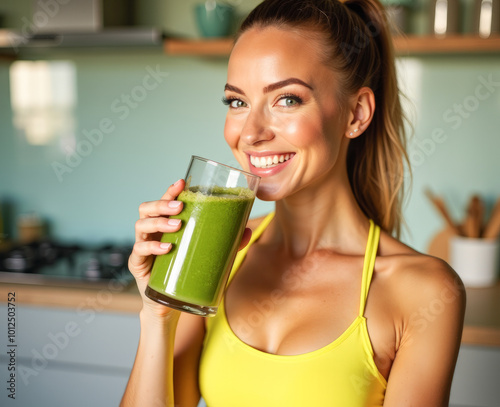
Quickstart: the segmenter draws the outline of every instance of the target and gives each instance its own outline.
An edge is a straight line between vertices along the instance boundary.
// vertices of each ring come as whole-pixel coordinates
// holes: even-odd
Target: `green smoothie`
[[[184,203],[183,211],[178,215],[171,218],[182,219],[182,227],[177,233],[164,233],[161,241],[173,243],[170,253],[156,257],[148,287],[156,292],[154,296],[171,305],[168,299],[174,299],[174,305],[185,303],[203,307],[217,307],[231,269],[252,205],[255,194],[248,188],[226,188],[216,187],[203,192],[197,187],[191,187],[176,198]],[[152,294],[148,288],[147,295]]]

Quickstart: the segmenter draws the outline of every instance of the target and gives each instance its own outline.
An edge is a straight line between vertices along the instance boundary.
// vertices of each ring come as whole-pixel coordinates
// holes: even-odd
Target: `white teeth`
[[[250,156],[250,161],[252,165],[258,168],[265,168],[275,166],[286,161],[290,159],[293,155],[289,154],[284,154],[286,155],[276,155],[272,156],[260,157]]]

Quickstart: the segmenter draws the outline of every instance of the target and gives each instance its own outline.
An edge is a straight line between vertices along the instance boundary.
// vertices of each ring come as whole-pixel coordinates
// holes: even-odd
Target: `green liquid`
[[[200,192],[196,186],[187,191],[183,191],[177,198],[185,204],[182,211],[178,216],[171,216],[182,220],[182,228],[177,232],[164,234],[161,241],[172,243],[173,247],[169,253],[156,257],[148,287],[159,293],[178,301],[205,307],[217,307],[228,277],[254,200],[254,193],[246,188],[213,188],[207,194]]]

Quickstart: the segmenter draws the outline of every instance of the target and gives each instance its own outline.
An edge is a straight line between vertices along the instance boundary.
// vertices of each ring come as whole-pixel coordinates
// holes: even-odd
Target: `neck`
[[[292,196],[276,202],[276,221],[273,229],[273,240],[282,245],[285,251],[295,258],[300,258],[318,249],[328,249],[348,254],[360,254],[364,253],[369,226],[366,216],[359,207],[352,192],[346,174],[342,176],[329,176],[314,185],[310,185]]]

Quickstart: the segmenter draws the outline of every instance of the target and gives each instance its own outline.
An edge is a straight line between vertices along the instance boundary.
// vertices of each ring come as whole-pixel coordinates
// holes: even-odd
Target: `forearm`
[[[140,312],[141,330],[137,354],[129,380],[120,407],[148,406],[155,407],[174,407],[173,376],[174,339],[178,318],[177,313],[163,320],[152,317],[146,313]]]

